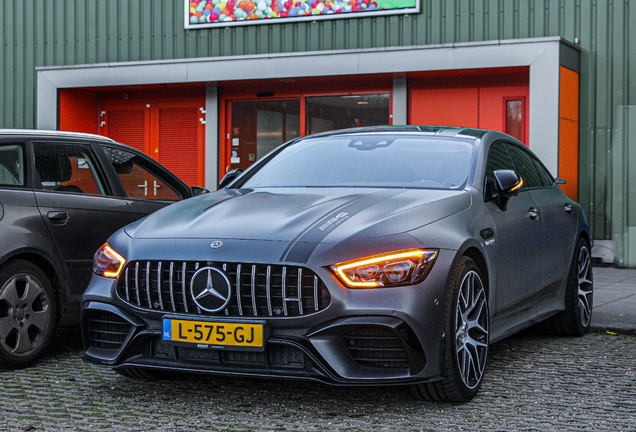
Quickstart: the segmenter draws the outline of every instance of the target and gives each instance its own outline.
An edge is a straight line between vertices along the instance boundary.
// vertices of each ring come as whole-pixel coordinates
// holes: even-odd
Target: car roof
[[[0,137],[5,136],[33,136],[44,137],[67,138],[78,138],[89,139],[97,141],[102,141],[110,143],[115,143],[117,142],[107,137],[94,134],[73,132],[47,130],[25,129],[0,129]]]
[[[462,137],[467,138],[481,138],[487,133],[493,131],[471,128],[448,126],[420,125],[406,125],[402,126],[375,126],[351,128],[325,132],[310,135],[307,137],[322,137],[344,135],[364,133],[410,133],[417,132],[432,136]]]

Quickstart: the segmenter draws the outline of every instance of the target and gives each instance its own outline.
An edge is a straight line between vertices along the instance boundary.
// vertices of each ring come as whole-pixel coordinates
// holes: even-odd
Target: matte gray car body
[[[123,271],[118,280],[94,275],[83,299],[83,330],[87,361],[111,366],[124,375],[135,376],[162,369],[259,376],[306,378],[334,384],[399,384],[434,385],[449,379],[448,347],[452,340],[447,327],[453,305],[453,270],[469,259],[484,285],[490,326],[485,342],[492,343],[568,309],[566,292],[578,239],[589,244],[588,228],[583,210],[577,203],[566,197],[554,181],[549,187],[525,188],[509,200],[506,212],[501,210],[486,185],[487,160],[492,145],[504,142],[531,154],[521,143],[502,133],[461,128],[393,127],[357,129],[321,134],[326,137],[389,134],[397,136],[426,136],[472,143],[473,152],[466,184],[459,189],[423,189],[371,187],[284,188],[235,188],[275,157],[277,149],[223,190],[172,205],[115,233],[107,242],[130,263],[142,262],[135,301],[122,295]],[[236,316],[231,313],[201,314],[191,308],[189,313],[175,311],[164,282],[162,297],[144,290],[145,278],[153,285],[157,274],[183,262],[196,262],[198,268],[217,263],[254,263],[265,266],[301,267],[313,272],[328,290],[329,305],[292,316],[271,314]],[[371,256],[408,249],[432,249],[438,252],[429,275],[417,285],[368,289],[345,288],[330,266]],[[238,355],[229,347],[188,348],[162,344],[162,317],[231,322],[264,322],[266,330],[265,354]],[[369,347],[371,362],[350,346],[362,339],[385,338],[384,328],[394,332],[402,345],[398,362],[391,363],[390,347],[374,342]],[[98,344],[92,317],[103,313],[121,323],[122,335],[113,345]],[[469,400],[474,394],[456,395],[449,389],[446,396],[419,395],[432,400]],[[293,356],[281,346],[293,351],[294,360],[273,360],[272,347],[277,347],[276,356]],[[172,297],[181,297],[182,288],[169,288]],[[528,213],[533,207],[541,216],[533,219]],[[223,247],[211,248],[211,242],[221,240]],[[222,269],[234,275],[233,264]],[[251,286],[243,284],[242,289],[249,291]]]

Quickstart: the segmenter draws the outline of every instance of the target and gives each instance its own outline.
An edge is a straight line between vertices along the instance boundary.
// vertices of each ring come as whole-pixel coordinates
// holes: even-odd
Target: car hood
[[[155,239],[180,238],[229,239],[336,243],[346,241],[353,241],[406,232],[431,223],[468,208],[471,201],[468,191],[407,189],[325,188],[273,188],[269,189],[226,189],[186,200],[167,207],[126,228],[126,232],[133,238]]]

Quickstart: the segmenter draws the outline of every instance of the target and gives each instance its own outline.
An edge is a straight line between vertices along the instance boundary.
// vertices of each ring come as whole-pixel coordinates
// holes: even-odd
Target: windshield
[[[470,170],[474,140],[470,139],[427,136],[384,134],[373,133],[356,135],[339,135],[304,139],[286,147],[252,174],[239,186],[243,188],[288,187],[379,187],[459,189],[464,187]]]

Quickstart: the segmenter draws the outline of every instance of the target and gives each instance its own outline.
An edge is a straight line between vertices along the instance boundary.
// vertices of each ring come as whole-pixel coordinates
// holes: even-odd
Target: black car
[[[162,166],[138,150],[98,135],[32,130],[0,130],[0,366],[7,368],[23,367],[32,363],[40,354],[52,337],[56,325],[78,325],[80,299],[90,279],[93,255],[111,234],[120,228],[172,203],[203,192],[203,188],[191,188]]]
[[[410,384],[418,396],[430,400],[460,402],[474,398],[482,382],[490,344],[539,322],[551,333],[580,336],[589,329],[593,294],[589,231],[582,207],[562,193],[559,183],[528,148],[505,133],[464,128],[407,126],[366,128],[332,132],[300,138],[278,148],[229,183],[224,189],[168,207],[115,233],[95,256],[94,274],[82,302],[82,325],[87,361],[113,367],[118,372],[129,377],[150,377],[158,370],[176,370],[218,374],[300,378],[340,385]]]

